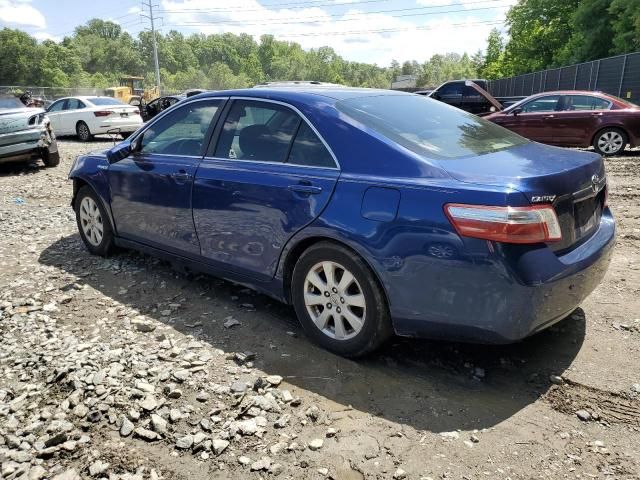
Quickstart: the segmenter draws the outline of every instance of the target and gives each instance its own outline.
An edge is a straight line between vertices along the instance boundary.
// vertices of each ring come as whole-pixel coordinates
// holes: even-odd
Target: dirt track
[[[66,479],[90,476],[89,467],[100,461],[110,465],[94,477],[187,479],[224,478],[358,479],[365,478],[451,479],[640,478],[640,151],[607,160],[611,206],[620,228],[614,260],[604,283],[571,317],[547,331],[516,345],[496,347],[397,339],[376,356],[356,362],[340,358],[309,344],[290,309],[244,288],[211,277],[182,275],[166,264],[137,253],[123,252],[107,260],[90,256],[80,243],[69,201],[72,186],[65,177],[76,154],[111,144],[100,140],[88,145],[61,140],[62,165],[53,169],[0,165],[0,338],[5,348],[0,351],[0,477],[15,478],[28,471],[32,478],[47,478],[66,472]],[[254,396],[274,398],[279,408],[266,409],[250,394],[233,394],[234,384],[275,375],[283,377],[282,384],[259,387]],[[230,443],[219,455],[209,449],[176,449],[176,441],[199,432]],[[72,423],[65,442],[76,442],[43,454],[42,443],[56,434],[43,410]],[[122,417],[133,408],[142,413],[134,426],[157,432],[158,441],[146,441],[138,435],[121,436]],[[164,387],[176,378],[162,376],[166,365],[191,369],[178,400],[167,396]],[[261,417],[267,420],[259,435],[236,433],[232,421]],[[74,402],[102,411],[102,418],[95,422],[71,414]],[[151,420],[150,412],[167,419],[173,407],[190,417],[170,422],[166,431]],[[229,353],[253,351],[256,359],[244,365]],[[160,404],[149,411],[141,405],[148,389]],[[221,417],[209,431],[200,427],[201,418]],[[259,403],[258,411],[243,410],[248,397]],[[273,427],[284,413],[291,417],[285,428]],[[124,372],[111,378],[113,362],[124,365]],[[293,407],[283,394],[285,389],[301,401]],[[95,375],[104,369],[108,371],[105,383],[96,383]],[[64,365],[72,381],[55,379]],[[230,328],[222,326],[230,315],[241,324]],[[580,420],[575,412],[588,411],[591,420]],[[555,386],[550,376],[561,375],[565,382]],[[319,438],[324,444],[317,449],[309,444]],[[237,459],[243,455],[252,461],[246,466]],[[203,401],[195,398],[203,390],[209,396]],[[253,465],[264,456],[271,465],[265,464]],[[178,350],[172,359],[162,352]],[[113,358],[122,348],[128,355]]]

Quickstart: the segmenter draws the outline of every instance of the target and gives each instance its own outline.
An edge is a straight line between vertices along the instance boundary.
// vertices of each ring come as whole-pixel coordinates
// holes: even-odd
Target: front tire
[[[604,156],[613,156],[623,152],[628,142],[628,138],[625,132],[616,128],[606,128],[597,133],[594,139],[593,144],[594,149],[600,154]]]
[[[77,136],[80,141],[85,142],[90,141],[93,137],[88,126],[85,122],[81,121],[76,125],[76,130]]]
[[[47,148],[42,150],[42,154],[41,156],[45,167],[50,168],[58,166],[60,161],[60,156],[58,151],[52,152]]]
[[[349,250],[329,242],[321,242],[311,247],[302,254],[294,269],[291,287],[291,296],[296,313],[308,336],[315,342],[328,350],[346,357],[361,357],[379,348],[393,333],[386,300],[383,292],[370,268],[361,258]]]
[[[80,235],[86,247],[92,254],[106,257],[114,250],[114,235],[107,215],[101,201],[92,189],[88,186],[84,186],[78,191],[75,202],[76,219]]]

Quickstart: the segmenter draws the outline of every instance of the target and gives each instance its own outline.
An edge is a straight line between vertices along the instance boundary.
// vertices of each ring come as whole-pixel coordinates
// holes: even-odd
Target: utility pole
[[[152,37],[153,54],[154,58],[155,70],[156,84],[159,91],[161,91],[161,83],[158,57],[157,46],[156,34],[155,27],[155,19],[153,11],[153,0],[148,0],[148,2],[143,2],[144,6],[148,7],[149,11],[149,15],[141,14],[142,16],[147,18],[150,20]]]

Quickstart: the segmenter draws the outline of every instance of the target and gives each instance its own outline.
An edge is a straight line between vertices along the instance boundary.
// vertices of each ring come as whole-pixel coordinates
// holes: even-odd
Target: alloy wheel
[[[77,128],[78,130],[78,135],[81,140],[88,140],[90,137],[90,133],[89,129],[87,125],[83,123],[80,123]]]
[[[598,139],[598,146],[601,151],[607,154],[614,154],[621,150],[624,146],[624,140],[622,136],[619,132],[613,131],[609,131],[602,134]]]
[[[90,197],[87,196],[82,199],[80,206],[80,219],[83,232],[88,242],[97,248],[102,242],[104,231],[104,226],[102,217],[97,203]]]
[[[340,264],[332,261],[326,261],[315,264],[309,271],[304,281],[304,301],[307,311],[316,327],[325,335],[336,340],[348,340],[356,336],[362,329],[366,320],[366,303],[364,293],[359,283],[352,273]]]

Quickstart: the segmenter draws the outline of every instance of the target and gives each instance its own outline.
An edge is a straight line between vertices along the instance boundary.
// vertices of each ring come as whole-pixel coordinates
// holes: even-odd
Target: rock
[[[247,388],[247,386],[246,382],[234,382],[231,386],[230,388],[231,392],[236,393],[242,393],[246,392]]]
[[[331,427],[327,429],[326,436],[328,438],[336,437],[337,431],[335,428]]]
[[[205,391],[201,391],[197,393],[196,400],[202,402],[206,402],[210,399],[210,395],[206,392]]]
[[[284,467],[279,463],[274,463],[276,464],[272,464],[269,468],[268,471],[271,475],[276,476],[280,475],[284,470]]]
[[[168,425],[166,420],[161,417],[162,416],[155,414],[151,414],[151,423],[154,431],[158,433],[163,435],[167,433],[167,429]]]
[[[238,458],[238,462],[242,465],[246,466],[250,464],[252,461],[249,457],[243,456],[239,456]]]
[[[640,383],[636,383],[631,386],[631,391],[635,393],[640,393]]]
[[[321,467],[323,468],[318,468],[317,471],[319,474],[326,477],[328,475],[329,471],[327,468]]]
[[[179,370],[172,372],[172,377],[177,381],[182,383],[188,379],[191,373],[187,370],[181,369],[183,370]]]
[[[577,417],[581,420],[587,422],[585,421],[589,421],[592,419],[592,415],[586,410],[582,409],[576,412]]]
[[[28,480],[40,480],[44,479],[47,475],[47,471],[41,466],[37,465],[32,467],[29,471],[28,478]]]
[[[140,402],[140,407],[144,410],[148,411],[152,411],[156,409],[158,405],[157,401],[153,395],[147,395],[144,400]]]
[[[271,460],[269,457],[263,456],[261,459],[255,462],[251,465],[251,470],[253,471],[257,471],[268,470],[271,465]]]
[[[441,432],[440,435],[442,438],[447,439],[458,439],[459,437],[459,432],[455,431],[450,431],[452,432]]]
[[[212,448],[213,452],[217,455],[219,455],[224,452],[229,445],[230,442],[226,440],[220,439],[214,439],[212,443]]]
[[[399,468],[394,472],[393,477],[393,479],[396,480],[401,480],[406,478],[406,473],[403,469]]]
[[[321,449],[324,443],[325,442],[321,439],[317,438],[309,442],[308,446],[310,450],[315,451]]]
[[[224,328],[228,329],[233,327],[236,326],[241,325],[239,321],[238,321],[232,317],[227,317],[226,321],[223,324]]]
[[[96,461],[89,466],[89,474],[93,477],[99,476],[107,471],[110,465],[109,463],[105,463],[99,460]]]
[[[265,379],[268,383],[274,386],[279,386],[283,379],[281,376],[277,375],[269,375],[271,376],[267,376]]]
[[[45,447],[48,448],[56,446],[61,444],[67,441],[69,439],[68,438],[67,434],[63,432],[51,437],[44,442]]]
[[[564,380],[561,376],[555,375],[551,375],[549,378],[549,379],[551,383],[556,385],[560,385],[564,384]]]
[[[122,424],[120,428],[120,434],[125,437],[129,436],[133,431],[135,427],[134,428],[134,424],[125,416],[122,416]]]
[[[305,415],[313,421],[317,421],[320,415],[320,411],[318,407],[314,405],[313,405],[307,409],[305,413]]]
[[[176,448],[183,449],[189,449],[192,447],[193,443],[193,438],[191,435],[187,435],[180,438],[176,441]]]
[[[79,404],[74,407],[72,414],[79,418],[83,418],[88,414],[89,410],[84,404]]]
[[[153,441],[158,440],[161,438],[160,437],[156,432],[140,427],[136,428],[135,427],[134,434],[135,436],[147,441]]]
[[[51,479],[54,480],[81,480],[80,476],[76,470],[72,468],[73,469],[69,469],[62,473],[56,475]]]
[[[473,372],[473,376],[479,379],[484,379],[486,375],[486,373],[485,369],[480,367],[476,367]]]
[[[289,390],[282,390],[281,395],[282,401],[286,403],[290,403],[293,399],[293,397],[290,392]]]
[[[281,452],[287,447],[286,443],[282,442],[277,442],[269,448],[269,452],[273,455],[277,455]]]
[[[100,421],[102,417],[102,413],[99,411],[96,410],[89,412],[87,416],[87,419],[89,422],[96,423]]]
[[[135,325],[136,329],[140,332],[145,333],[149,333],[155,331],[157,327],[153,324],[152,323],[140,322],[136,322]]]
[[[479,443],[480,441],[479,437],[478,437],[474,434],[473,433],[470,437],[471,442],[475,443]]]

